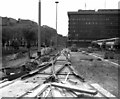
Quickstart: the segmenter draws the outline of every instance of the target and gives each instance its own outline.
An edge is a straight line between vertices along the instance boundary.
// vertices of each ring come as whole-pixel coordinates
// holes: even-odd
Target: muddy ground
[[[119,77],[118,70],[118,66],[112,64],[107,62],[102,62],[104,61],[99,60],[96,58],[95,57],[83,54],[80,52],[72,52],[72,54],[71,58],[72,64],[78,73],[79,74],[83,77],[86,78],[84,79],[90,83],[97,83],[103,87],[105,89],[114,95],[118,97],[118,94],[119,92],[120,93],[119,91],[118,93],[118,78]]]

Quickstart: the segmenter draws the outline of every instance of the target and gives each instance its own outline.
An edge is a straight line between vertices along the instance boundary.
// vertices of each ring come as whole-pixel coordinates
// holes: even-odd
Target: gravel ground
[[[97,83],[103,87],[105,89],[110,92],[114,95],[118,97],[118,93],[119,93],[118,90],[118,67],[113,65],[113,64],[106,62],[105,62],[98,60],[94,57],[80,53],[81,52],[72,52],[71,58],[72,64],[78,73],[79,74],[87,80],[85,81],[88,81],[90,83]]]

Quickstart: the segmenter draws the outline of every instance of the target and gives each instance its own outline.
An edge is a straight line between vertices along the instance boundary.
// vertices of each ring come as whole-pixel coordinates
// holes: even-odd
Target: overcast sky
[[[103,9],[118,9],[118,1],[120,1],[120,0],[58,0],[56,1],[59,1],[58,8],[58,26],[57,24],[58,29],[58,33],[64,35],[65,37],[68,33],[68,19],[67,12],[70,11],[78,11],[78,9],[85,9],[85,1],[86,3],[86,8],[87,10],[92,9],[92,10]],[[19,18],[24,19],[28,19],[34,21],[38,23],[38,1],[40,0],[0,0],[0,16],[5,17],[9,17],[17,19]],[[55,2],[56,0],[41,0],[41,25],[47,25],[55,29],[56,27],[56,6]],[[106,1],[106,3],[104,2]]]

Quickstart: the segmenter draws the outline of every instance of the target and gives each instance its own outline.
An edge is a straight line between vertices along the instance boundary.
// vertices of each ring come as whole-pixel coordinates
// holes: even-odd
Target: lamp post
[[[106,10],[106,0],[105,1],[104,6]]]
[[[38,9],[38,50],[37,55],[40,56],[41,56],[41,29],[40,31],[41,23],[41,0],[39,0]]]
[[[55,4],[56,2],[56,32],[57,32],[57,4],[60,2],[56,1]],[[56,48],[58,43],[57,41],[58,37],[57,38],[57,33],[56,35]]]

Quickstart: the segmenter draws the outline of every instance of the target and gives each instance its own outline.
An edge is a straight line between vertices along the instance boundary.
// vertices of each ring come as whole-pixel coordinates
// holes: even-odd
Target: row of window
[[[77,33],[82,32],[86,32],[97,31],[97,30],[101,32],[110,31],[114,31],[112,32],[116,31],[120,30],[120,29],[113,29],[104,27],[106,28],[102,29],[95,29],[97,28],[91,29],[86,29],[88,28],[84,29],[76,29],[70,30],[70,33],[74,32],[72,33],[76,32]]]
[[[87,25],[92,25],[90,24],[94,25],[95,23],[95,25],[100,24],[98,25],[103,24],[111,25],[115,24],[113,25],[117,24],[116,25],[119,23],[115,22],[72,22],[68,24],[73,25],[82,25],[86,24]]]
[[[79,21],[83,20],[81,21],[89,20],[87,21],[92,20],[105,20],[103,21],[107,20],[106,21],[112,20],[116,20],[117,22],[118,17],[109,18],[105,18],[101,17],[103,18],[96,17],[98,18],[94,18],[90,17],[92,18],[71,18],[70,21]]]

